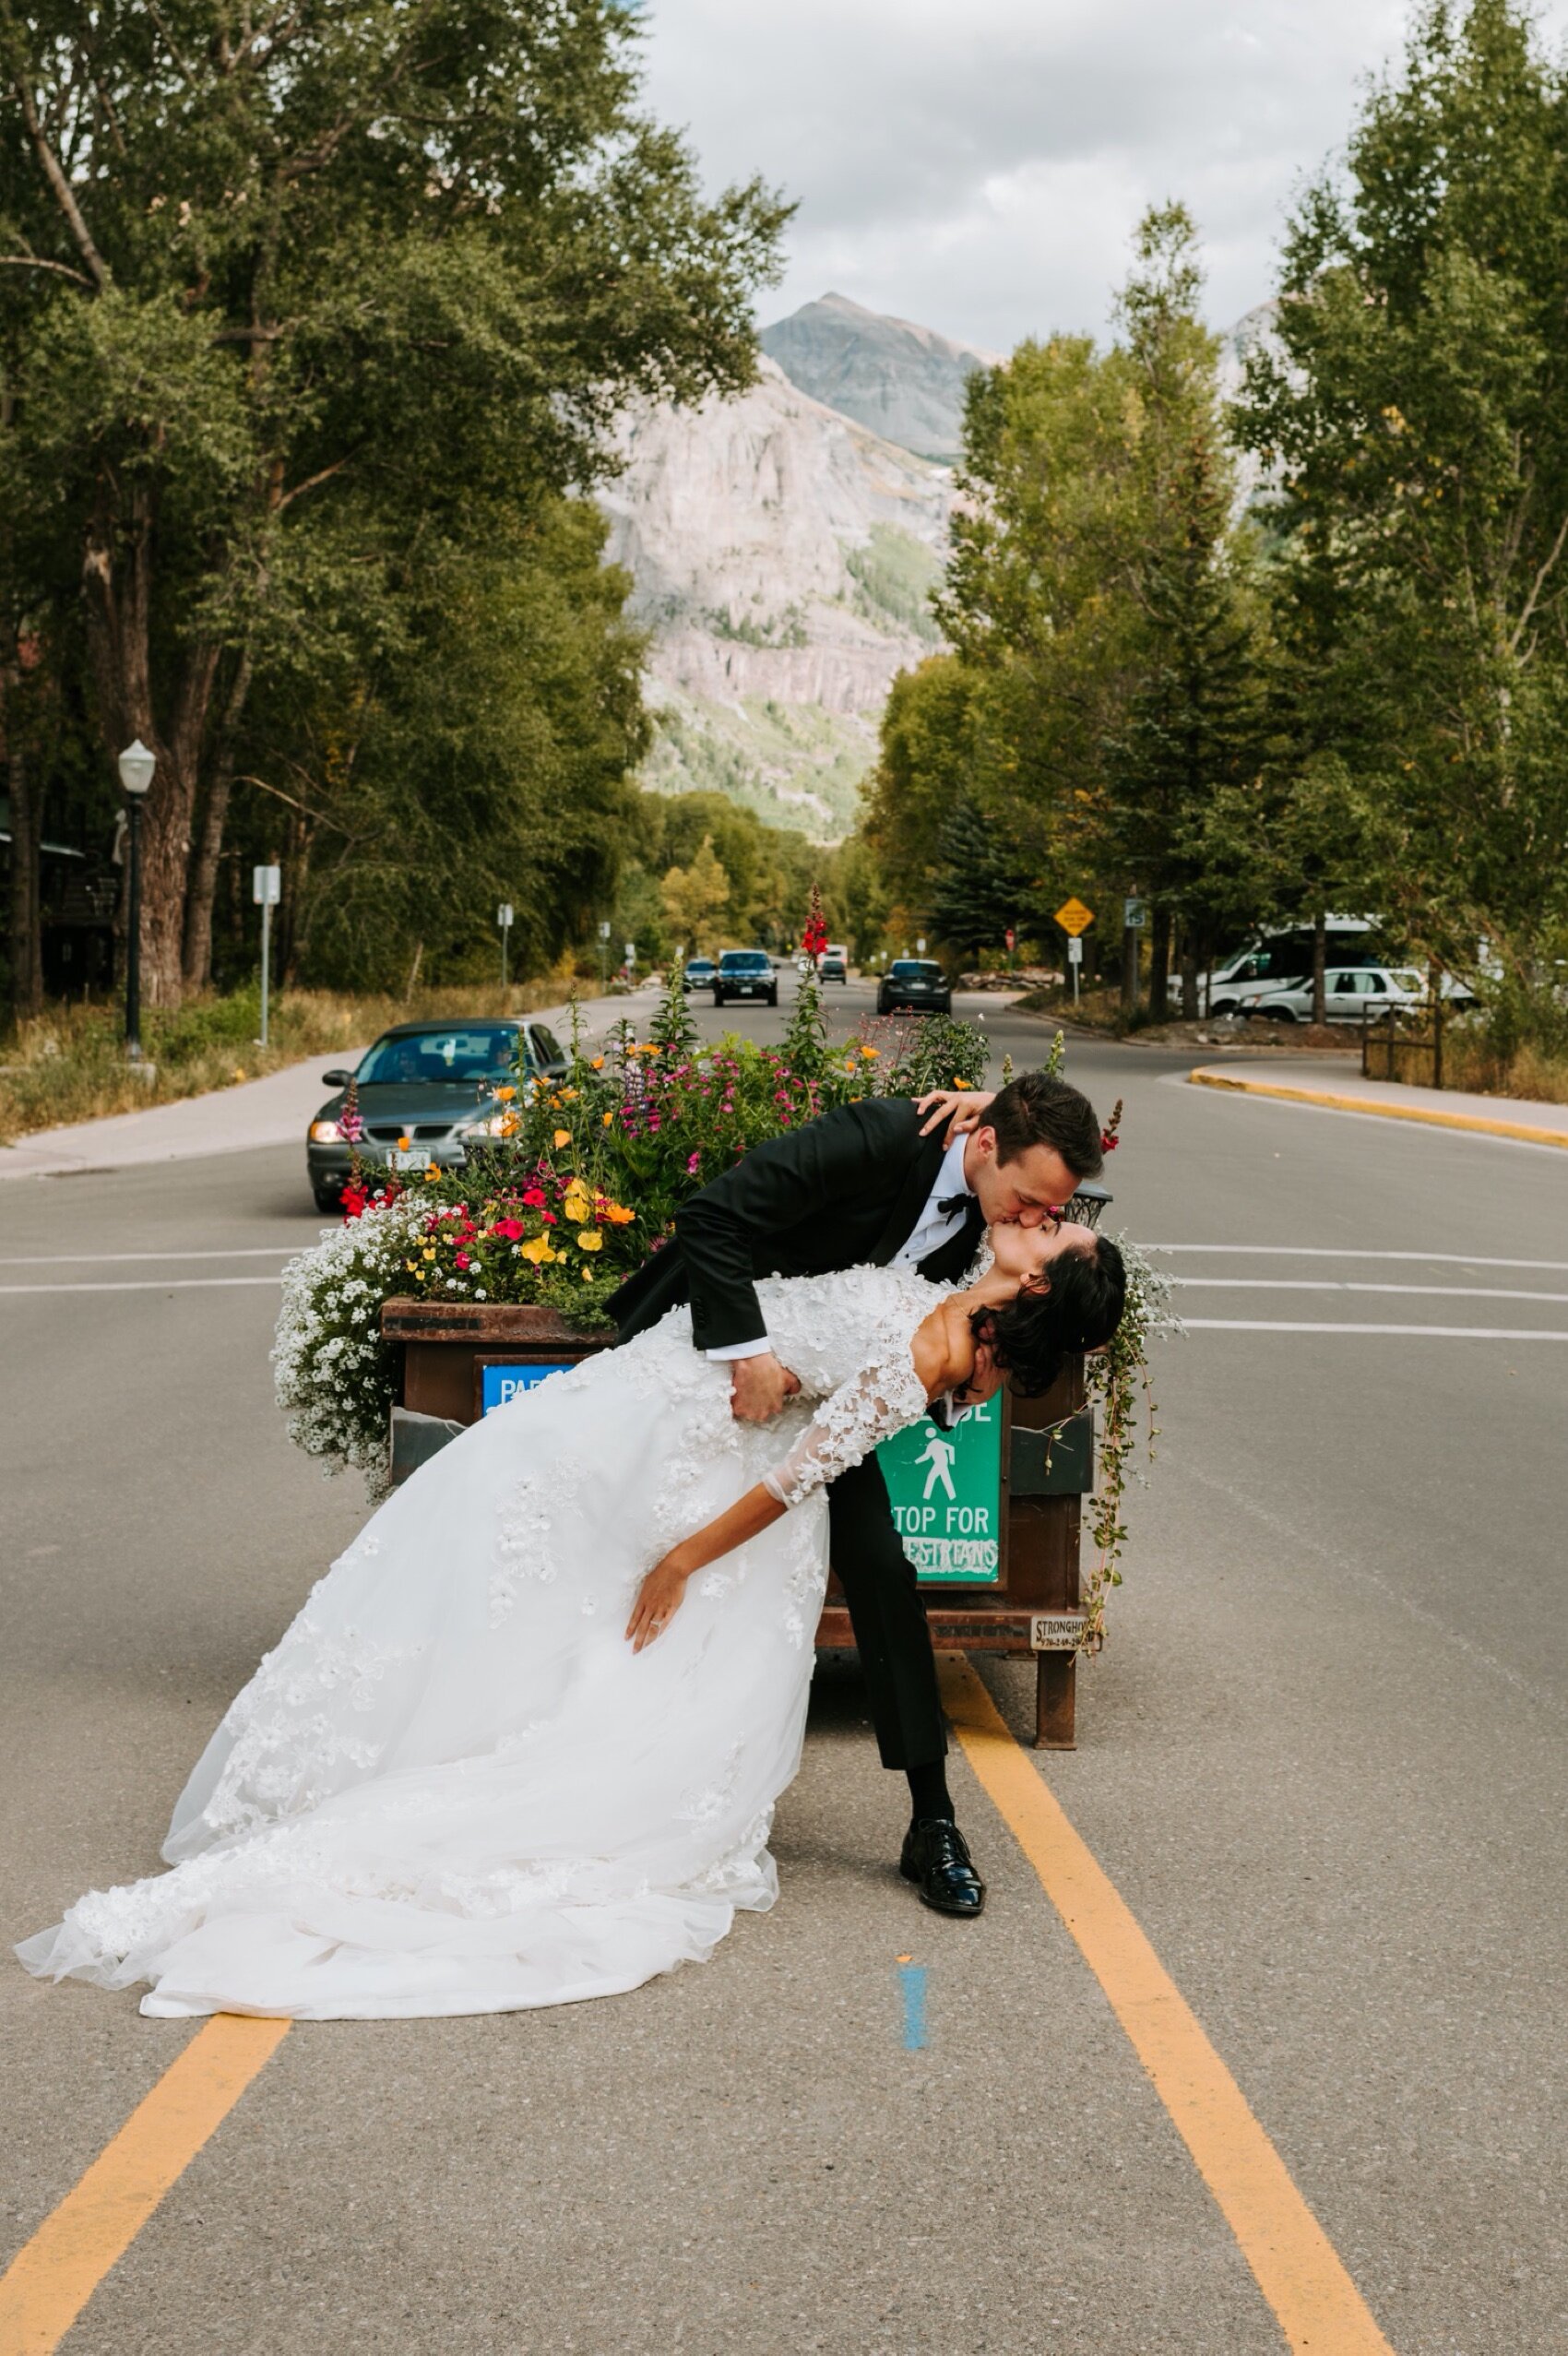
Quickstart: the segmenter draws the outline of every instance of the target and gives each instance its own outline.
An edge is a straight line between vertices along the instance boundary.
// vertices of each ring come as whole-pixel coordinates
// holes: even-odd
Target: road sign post
[[[260,1029],[257,1043],[265,1048],[268,1042],[270,922],[271,908],[280,902],[280,864],[256,865],[253,870],[253,902],[260,906],[262,913],[261,942]]]
[[[512,903],[503,903],[498,906],[496,920],[501,938],[501,980],[503,994],[506,991],[508,984],[508,958],[509,934],[515,919],[515,909]]]
[[[1055,913],[1055,921],[1069,936],[1067,956],[1073,977],[1074,1005],[1077,1007],[1079,1001],[1079,972],[1083,956],[1081,935],[1094,922],[1094,912],[1075,896],[1069,898]]]
[[[1128,897],[1123,902],[1123,964],[1122,998],[1124,1012],[1130,1015],[1136,1008],[1138,997],[1139,936],[1146,922],[1146,904],[1141,898]]]

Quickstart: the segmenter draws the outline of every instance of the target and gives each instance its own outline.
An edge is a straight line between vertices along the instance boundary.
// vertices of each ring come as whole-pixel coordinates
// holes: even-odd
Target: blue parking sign
[[[568,1371],[573,1362],[536,1362],[510,1364],[485,1364],[481,1366],[481,1413],[485,1414],[508,1403],[521,1392],[535,1386],[553,1374]]]

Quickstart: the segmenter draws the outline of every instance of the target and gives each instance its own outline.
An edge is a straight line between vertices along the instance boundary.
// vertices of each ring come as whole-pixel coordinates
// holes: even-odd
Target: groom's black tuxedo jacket
[[[935,1183],[945,1149],[943,1130],[921,1137],[921,1117],[910,1100],[885,1097],[847,1105],[751,1150],[735,1167],[694,1196],[677,1214],[675,1237],[622,1285],[607,1304],[624,1341],[657,1322],[671,1307],[690,1300],[695,1346],[706,1350],[761,1339],[767,1330],[754,1288],[760,1276],[822,1274],[862,1264],[886,1265],[913,1232]],[[921,1273],[934,1282],[960,1277],[973,1255],[983,1223],[978,1204],[972,1202],[961,1229],[919,1264]]]

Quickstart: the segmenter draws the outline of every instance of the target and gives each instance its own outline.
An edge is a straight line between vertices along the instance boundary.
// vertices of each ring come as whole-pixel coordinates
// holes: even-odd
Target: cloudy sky
[[[1364,79],[1401,49],[1408,11],[1403,0],[647,0],[648,94],[662,119],[686,125],[711,184],[759,172],[799,200],[785,280],[759,305],[765,322],[830,289],[997,351],[1053,328],[1099,329],[1125,266],[1128,236],[1146,205],[1176,195],[1192,208],[1206,240],[1211,322],[1225,327],[1269,293],[1282,216],[1294,190],[1343,139]],[[1547,0],[1540,13],[1554,42],[1568,24],[1568,0]]]

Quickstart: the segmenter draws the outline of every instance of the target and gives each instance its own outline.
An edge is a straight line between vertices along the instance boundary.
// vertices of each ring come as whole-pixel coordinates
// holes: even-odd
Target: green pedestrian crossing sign
[[[925,1583],[995,1585],[1000,1579],[999,1527],[1003,1397],[1000,1391],[948,1433],[927,1419],[884,1442],[876,1452],[887,1486],[896,1524],[920,1579]]]

